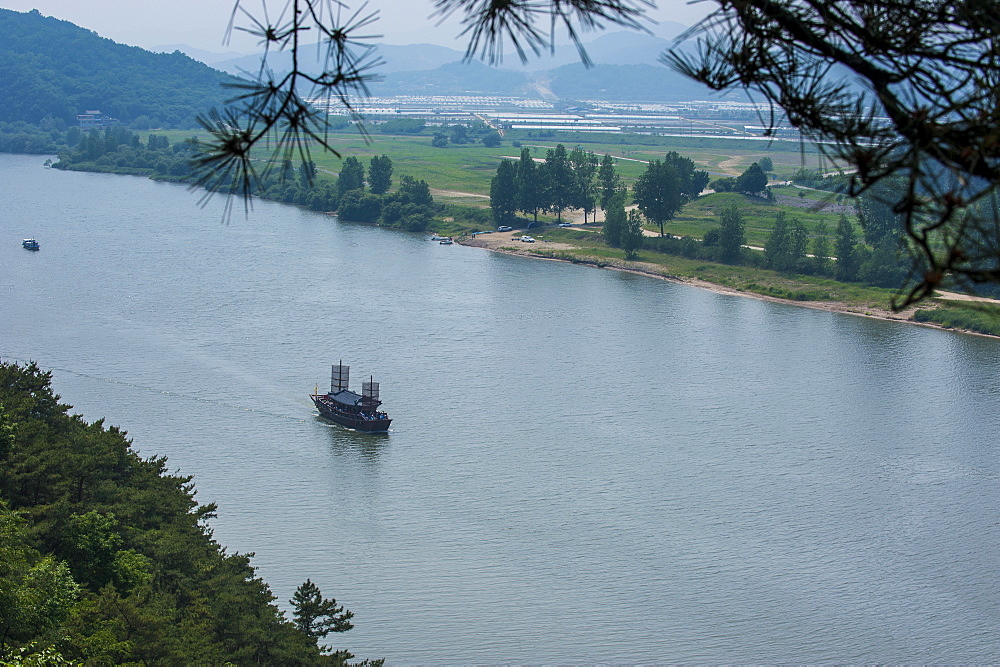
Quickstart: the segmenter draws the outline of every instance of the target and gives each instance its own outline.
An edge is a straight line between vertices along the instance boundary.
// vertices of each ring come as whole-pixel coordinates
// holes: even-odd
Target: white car
[[[509,226],[500,226],[497,231],[500,232],[509,232],[513,231],[513,228]]]
[[[521,241],[527,243],[534,243],[535,239],[530,236],[525,235],[521,237]]]
[[[571,227],[572,225],[572,223],[568,222],[563,222],[558,224],[559,227]]]

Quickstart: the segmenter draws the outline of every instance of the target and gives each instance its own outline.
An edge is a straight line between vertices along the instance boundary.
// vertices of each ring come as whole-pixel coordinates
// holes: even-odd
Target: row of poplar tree
[[[540,211],[554,212],[561,223],[563,210],[583,210],[585,224],[598,205],[606,211],[617,196],[623,201],[627,193],[614,166],[613,158],[607,154],[600,161],[594,153],[577,147],[568,153],[564,145],[560,144],[553,149],[548,149],[544,161],[536,161],[527,147],[522,148],[519,161],[502,160],[491,183],[490,198],[494,220],[499,226],[513,223],[518,212],[532,216],[535,223]],[[680,210],[686,202],[697,196],[709,182],[708,172],[695,170],[693,161],[670,151],[662,160],[652,160],[632,190],[632,199],[646,218],[661,227]]]

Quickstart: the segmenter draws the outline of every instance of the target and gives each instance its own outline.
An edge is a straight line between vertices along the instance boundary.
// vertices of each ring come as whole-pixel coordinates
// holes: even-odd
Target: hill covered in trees
[[[225,553],[204,522],[214,515],[215,505],[198,505],[191,478],[169,473],[165,457],[142,458],[133,450],[124,430],[76,417],[51,389],[51,375],[36,367],[0,362],[0,664],[64,664],[60,660],[92,664],[249,664],[339,664],[351,657],[346,651],[324,656],[316,641],[329,633],[350,629],[350,613],[323,597],[308,580],[296,593],[294,622],[285,619],[266,583],[256,575],[247,555]]]
[[[155,54],[140,48],[120,44],[66,21],[43,16],[36,10],[24,13],[0,9],[0,76],[0,123],[21,121],[37,124],[50,117],[57,126],[75,123],[75,116],[87,110],[99,110],[125,123],[167,128],[190,128],[196,126],[195,116],[214,106],[220,106],[233,93],[222,88],[221,84],[238,80],[200,63],[177,51],[171,54]]]

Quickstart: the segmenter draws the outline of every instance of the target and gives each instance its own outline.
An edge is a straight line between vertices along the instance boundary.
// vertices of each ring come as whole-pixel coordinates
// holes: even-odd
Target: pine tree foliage
[[[899,184],[881,193],[885,205],[900,215],[913,257],[909,276],[895,305],[900,308],[925,297],[946,280],[966,286],[1000,281],[1000,217],[996,200],[1000,184],[1000,14],[995,0],[836,0],[824,3],[807,0],[716,0],[717,9],[687,35],[697,39],[697,49],[673,49],[662,59],[681,72],[717,90],[744,88],[770,105],[769,127],[790,121],[839,164],[850,166],[849,194],[855,196],[869,191],[880,182],[894,180]]]
[[[170,474],[164,458],[141,459],[122,430],[73,416],[51,389],[51,376],[34,365],[0,364],[0,663],[17,655],[39,661],[42,656],[91,664],[220,664],[224,663],[315,664],[328,662],[312,637],[299,631],[274,604],[274,595],[257,575],[248,555],[228,554],[214,539],[205,522],[214,516],[215,506],[197,504],[191,477]]]
[[[350,620],[354,615],[341,605],[337,605],[336,600],[332,598],[323,598],[318,586],[308,579],[295,592],[290,602],[294,606],[293,616],[295,624],[299,631],[308,636],[318,640],[333,632],[346,632],[354,627]]]

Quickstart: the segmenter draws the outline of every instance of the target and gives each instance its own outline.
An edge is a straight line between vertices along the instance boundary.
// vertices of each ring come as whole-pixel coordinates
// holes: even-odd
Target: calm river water
[[[0,356],[53,368],[55,389],[87,419],[103,418],[128,430],[143,455],[167,455],[173,468],[195,476],[201,502],[219,502],[214,535],[231,550],[256,552],[255,563],[283,604],[308,576],[355,613],[355,630],[329,639],[363,657],[386,657],[390,663],[883,662],[998,662],[1000,654],[1000,341],[720,295],[648,278],[432,243],[426,237],[336,222],[329,217],[265,202],[223,225],[220,199],[201,209],[186,188],[137,178],[45,170],[40,157],[0,155]],[[340,358],[352,367],[352,389],[374,374],[394,424],[389,436],[360,435],[319,419],[307,396]],[[37,236],[41,252],[23,251],[20,239]]]

